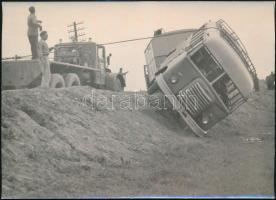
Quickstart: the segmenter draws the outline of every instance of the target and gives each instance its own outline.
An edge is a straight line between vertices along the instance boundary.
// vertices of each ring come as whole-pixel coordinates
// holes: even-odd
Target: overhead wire
[[[100,45],[104,45],[102,46],[108,45],[122,43],[135,41],[142,40],[150,39],[155,38],[163,37],[168,36],[168,35],[169,34],[161,34],[159,35],[158,35],[146,37],[137,38],[125,40],[118,41],[105,43],[99,44]],[[171,35],[183,34],[183,32],[178,32],[174,33],[170,33],[169,35]],[[188,32],[193,32],[196,30],[191,30],[189,31],[185,31]]]

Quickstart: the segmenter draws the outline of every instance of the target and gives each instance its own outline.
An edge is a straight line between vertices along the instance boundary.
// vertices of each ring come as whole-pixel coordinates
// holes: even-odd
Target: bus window
[[[209,54],[203,46],[202,48],[192,55],[191,58],[194,63],[199,69],[202,73],[207,79],[207,80],[211,82],[221,74],[223,73],[223,69],[217,64]]]

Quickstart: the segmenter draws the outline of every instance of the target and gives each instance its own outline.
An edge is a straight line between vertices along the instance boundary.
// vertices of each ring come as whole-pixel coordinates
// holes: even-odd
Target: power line
[[[78,31],[86,29],[83,27],[79,28],[78,25],[82,24],[85,22],[80,22],[76,23],[78,22],[73,22],[73,24],[67,26],[67,27],[71,27],[74,26],[72,27],[74,28],[67,31],[70,35],[70,33],[75,33],[73,34],[75,35],[71,36],[68,37],[74,41],[78,42],[79,37],[85,35],[85,33],[80,33],[79,35]]]

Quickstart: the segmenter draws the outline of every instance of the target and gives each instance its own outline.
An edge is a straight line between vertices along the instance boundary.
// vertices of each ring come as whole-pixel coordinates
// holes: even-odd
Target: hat
[[[48,32],[46,31],[42,31],[40,34],[40,36],[42,36]]]

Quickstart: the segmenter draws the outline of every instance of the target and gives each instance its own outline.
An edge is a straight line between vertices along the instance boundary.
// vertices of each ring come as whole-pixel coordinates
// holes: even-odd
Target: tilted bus
[[[216,22],[210,22],[206,23],[198,29],[187,29],[178,31],[163,33],[161,31],[153,37],[145,51],[146,63],[144,67],[145,77],[148,93],[152,94],[158,91],[162,92],[194,133],[199,136],[205,135],[208,130],[235,110],[246,101],[256,86],[258,80],[255,68],[244,46],[236,34],[225,21],[219,20]]]

